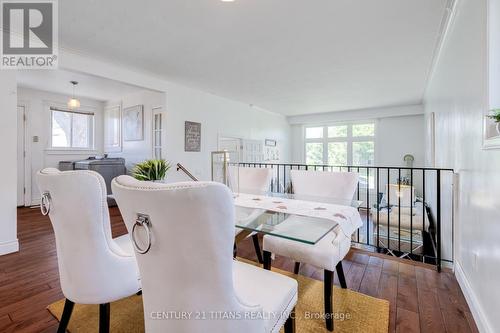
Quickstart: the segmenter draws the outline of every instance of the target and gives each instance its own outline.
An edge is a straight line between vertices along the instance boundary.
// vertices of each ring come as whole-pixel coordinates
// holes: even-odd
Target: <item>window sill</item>
[[[96,155],[100,153],[96,150],[92,149],[67,149],[51,148],[47,148],[46,150],[45,148],[45,153],[49,155]]]

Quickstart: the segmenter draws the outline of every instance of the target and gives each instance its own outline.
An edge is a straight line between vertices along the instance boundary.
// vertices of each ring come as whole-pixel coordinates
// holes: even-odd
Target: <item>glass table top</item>
[[[308,244],[315,244],[319,241],[338,225],[334,220],[327,219],[273,211],[264,209],[244,207],[235,205],[235,211],[236,219],[235,223],[237,228],[245,230],[248,232],[255,232],[284,238]],[[243,194],[265,195],[266,197],[281,198],[313,202],[319,204],[324,203],[357,208],[361,205],[361,201],[346,200],[331,198],[278,193],[258,193],[250,191],[239,191]],[[235,196],[239,195],[235,192]]]

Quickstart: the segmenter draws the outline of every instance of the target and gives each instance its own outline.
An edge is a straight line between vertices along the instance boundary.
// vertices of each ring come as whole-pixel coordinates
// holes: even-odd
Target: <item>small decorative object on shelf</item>
[[[132,176],[136,179],[142,181],[160,181],[165,179],[167,173],[171,166],[167,161],[162,159],[159,160],[155,159],[147,160],[143,162],[136,164],[133,168],[131,172]]]
[[[483,127],[483,147],[487,149],[496,148],[500,148],[500,109],[496,108],[491,110],[485,114],[484,118]]]
[[[493,109],[492,111],[491,109],[491,114],[487,116],[489,118],[493,120],[496,124],[496,129],[499,136],[500,134],[500,109]]]

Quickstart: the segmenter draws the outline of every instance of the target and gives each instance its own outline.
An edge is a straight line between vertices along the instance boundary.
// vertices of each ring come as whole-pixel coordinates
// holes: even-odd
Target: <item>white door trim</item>
[[[24,194],[24,206],[31,206],[32,202],[31,198],[32,190],[32,183],[31,160],[31,151],[30,130],[29,113],[29,109],[28,102],[22,100],[17,103],[17,107],[22,107],[24,110],[24,150],[25,154],[24,159],[24,186],[26,190]]]

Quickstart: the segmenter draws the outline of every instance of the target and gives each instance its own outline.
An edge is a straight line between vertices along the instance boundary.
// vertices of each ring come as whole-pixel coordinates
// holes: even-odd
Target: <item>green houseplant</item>
[[[492,109],[490,115],[488,115],[488,118],[492,119],[496,124],[496,129],[499,135],[500,133],[500,109]]]
[[[167,173],[171,166],[166,160],[160,159],[152,159],[136,164],[132,169],[131,173],[134,178],[141,181],[159,181],[165,179]]]

